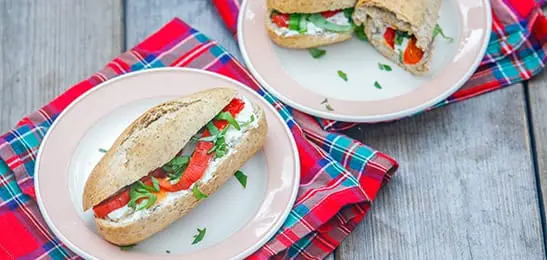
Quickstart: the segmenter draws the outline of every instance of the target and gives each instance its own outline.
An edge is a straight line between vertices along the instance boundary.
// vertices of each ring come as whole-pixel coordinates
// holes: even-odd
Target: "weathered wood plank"
[[[544,256],[542,236],[534,174],[531,163],[523,87],[518,85],[394,123],[366,126],[350,131],[352,136],[361,136],[366,143],[395,157],[402,165],[391,183],[381,192],[370,213],[339,249],[340,259],[539,259]]]
[[[2,62],[0,69],[0,133],[12,127],[20,118],[44,105],[68,87],[103,67],[109,59],[122,51],[122,10],[121,1],[113,0],[92,1],[76,0],[2,0],[0,4],[0,58]]]
[[[216,10],[210,1],[196,0],[152,0],[148,1],[128,0],[126,9],[127,47],[130,48],[157,30],[166,23],[174,18],[178,17],[212,39],[217,41],[237,58],[242,61],[240,53],[236,42],[228,31],[219,17]]]

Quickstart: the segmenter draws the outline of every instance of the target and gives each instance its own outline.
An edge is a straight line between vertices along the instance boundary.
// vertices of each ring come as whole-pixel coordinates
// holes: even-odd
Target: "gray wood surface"
[[[519,85],[498,91],[394,123],[360,127],[349,132],[352,136],[361,137],[364,142],[397,158],[401,166],[392,182],[381,192],[370,213],[339,249],[340,259],[540,259],[544,256],[542,236],[534,174],[531,164],[523,87]]]
[[[333,259],[544,259],[543,239],[529,131],[524,88],[519,85],[393,123],[361,126],[351,130],[348,134],[397,159],[402,165],[392,182],[381,192],[372,209],[360,225],[342,244]],[[111,58],[142,40],[174,17],[178,17],[219,42],[236,56],[240,57],[236,42],[226,30],[208,0],[153,0],[147,1],[127,0],[124,8],[121,1],[47,0],[2,0],[0,4],[0,56],[2,63],[0,70],[0,133],[9,128],[23,116],[38,108],[66,88],[101,68]],[[547,72],[530,83],[530,98],[540,178],[547,180],[547,122],[543,115],[547,108]],[[547,185],[545,180],[542,185],[546,194]]]
[[[123,38],[122,11],[121,1],[113,0],[90,1],[80,0],[1,0],[0,5],[0,58],[2,62],[0,66],[0,132],[6,131],[25,115],[37,109],[55,97],[68,87],[98,70],[121,51]]]

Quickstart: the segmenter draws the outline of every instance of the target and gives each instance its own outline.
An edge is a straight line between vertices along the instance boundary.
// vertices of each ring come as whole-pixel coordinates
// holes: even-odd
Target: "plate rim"
[[[491,35],[492,29],[492,19],[491,4],[489,0],[480,0],[484,5],[486,17],[486,23],[490,25],[486,29],[484,33],[486,35],[481,43],[479,54],[473,62],[471,67],[468,68],[464,76],[459,79],[453,86],[434,98],[420,104],[397,112],[382,114],[359,116],[338,114],[334,111],[325,111],[299,104],[298,101],[289,99],[283,95],[273,87],[269,85],[266,81],[253,65],[247,52],[246,44],[243,36],[244,34],[243,26],[245,13],[247,11],[249,0],[242,0],[240,10],[237,21],[237,38],[240,52],[243,58],[245,64],[251,73],[263,87],[280,100],[290,106],[296,109],[314,116],[321,117],[325,119],[345,122],[364,123],[375,123],[386,122],[394,120],[402,119],[427,110],[433,107],[440,102],[444,100],[461,88],[473,74],[479,66],[486,52]]]
[[[267,243],[283,225],[292,210],[297,198],[301,176],[300,175],[300,159],[296,141],[289,127],[275,107],[262,96],[253,89],[238,81],[221,74],[201,69],[182,67],[163,67],[159,68],[150,68],[126,73],[100,83],[96,86],[82,94],[65,107],[48,129],[41,142],[36,157],[33,173],[36,201],[40,212],[46,224],[53,234],[72,251],[78,255],[89,259],[93,259],[93,257],[81,249],[64,236],[59,230],[50,217],[41,197],[39,181],[40,176],[39,172],[43,151],[42,147],[47,141],[50,135],[55,129],[57,125],[72,108],[74,106],[99,89],[107,85],[120,80],[137,75],[151,73],[159,71],[187,72],[207,75],[223,79],[240,88],[248,88],[250,93],[261,100],[274,111],[274,115],[281,123],[282,127],[288,138],[293,152],[291,156],[295,165],[293,170],[295,178],[294,184],[291,188],[291,196],[287,205],[283,211],[281,216],[278,220],[263,237],[252,246],[234,256],[234,259],[240,259],[248,256]],[[228,236],[225,240],[230,238]]]

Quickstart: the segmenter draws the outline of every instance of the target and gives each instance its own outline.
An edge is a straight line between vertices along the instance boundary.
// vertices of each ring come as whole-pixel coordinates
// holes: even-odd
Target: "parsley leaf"
[[[234,175],[235,177],[244,188],[246,188],[247,181],[247,177],[241,170],[237,170]]]
[[[130,244],[132,245],[128,245],[120,246],[120,250],[127,251],[125,250],[129,250],[136,246],[136,244]]]
[[[220,131],[219,130],[212,122],[211,120],[206,126],[209,131],[211,135],[218,135]]]
[[[198,201],[202,199],[204,199],[208,197],[209,196],[201,192],[197,186],[198,185],[194,185],[192,189],[192,192],[194,196]]]
[[[337,71],[339,77],[345,81],[348,81],[347,74],[340,70]]]
[[[378,63],[379,68],[380,70],[384,70],[389,72],[393,70],[392,69],[391,66],[390,66],[386,64]]]
[[[192,243],[192,245],[197,243],[203,240],[204,237],[206,232],[206,228],[200,229],[201,228],[197,228],[198,234],[194,235],[194,239]]]
[[[374,83],[374,86],[378,89],[382,89],[382,87],[376,80]]]
[[[105,153],[108,151],[106,149],[100,148],[99,147],[99,152]]]
[[[441,35],[441,37],[450,42],[454,41],[453,40],[453,38],[446,36],[443,31],[439,24],[436,24],[436,25],[433,31],[433,36],[434,40],[438,35]]]
[[[174,158],[162,168],[168,173],[170,180],[179,180],[188,165],[190,158],[190,156],[178,156]]]
[[[317,59],[323,56],[327,53],[327,51],[322,49],[316,48],[309,48],[308,50],[310,54],[313,58]]]

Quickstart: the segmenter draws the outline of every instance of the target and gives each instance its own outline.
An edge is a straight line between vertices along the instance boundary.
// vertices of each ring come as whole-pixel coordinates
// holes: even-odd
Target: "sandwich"
[[[427,73],[430,69],[431,54],[434,48],[434,37],[437,26],[437,21],[439,16],[440,0],[416,0],[412,1],[398,0],[361,0],[356,4],[353,16],[353,20],[356,25],[364,26],[364,31],[370,43],[384,56],[406,70],[415,75],[422,75]]]
[[[244,165],[264,144],[268,126],[263,109],[235,91],[228,88],[217,88],[199,92],[162,103],[151,108],[142,114],[123,131],[94,168],[85,183],[82,204],[84,211],[92,209],[96,226],[101,236],[112,244],[123,246],[133,245],[168,227],[172,223],[186,215],[220,187]]]
[[[265,25],[272,41],[280,46],[288,48],[309,48],[332,44],[344,41],[351,39],[354,30],[351,16],[356,0],[267,0],[267,9],[265,20]]]

